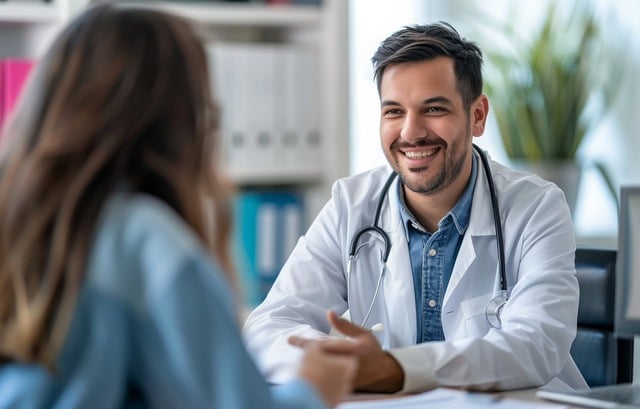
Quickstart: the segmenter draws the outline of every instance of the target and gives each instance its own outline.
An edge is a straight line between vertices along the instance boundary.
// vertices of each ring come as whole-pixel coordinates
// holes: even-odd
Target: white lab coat
[[[514,171],[492,161],[493,178],[496,187],[504,233],[506,271],[510,298],[501,315],[502,329],[491,328],[485,316],[486,305],[500,289],[494,222],[489,191],[483,167],[479,165],[469,225],[461,245],[443,301],[442,324],[446,341],[416,344],[416,314],[412,273],[407,241],[400,214],[396,179],[383,206],[379,225],[389,235],[392,246],[381,290],[366,327],[382,322],[384,330],[376,335],[381,343],[399,362],[405,372],[404,391],[417,391],[439,386],[463,386],[481,389],[511,389],[540,386],[556,378],[573,387],[587,387],[569,352],[575,334],[579,292],[574,263],[575,241],[571,216],[563,193],[558,187],[533,175]],[[351,299],[348,305],[346,270],[351,239],[357,230],[372,223],[382,187],[391,171],[387,166],[336,181],[332,189],[332,197],[319,214],[304,237],[300,239],[264,302],[250,314],[244,328],[244,339],[261,369],[272,382],[281,383],[293,377],[301,353],[285,341],[292,334],[316,338],[330,332],[325,312],[330,309],[342,314],[350,307],[351,320],[360,325],[371,303],[381,264],[382,239],[371,234],[364,238],[350,278]]]

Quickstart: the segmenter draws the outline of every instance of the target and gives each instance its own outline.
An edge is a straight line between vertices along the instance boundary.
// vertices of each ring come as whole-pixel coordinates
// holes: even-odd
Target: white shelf
[[[0,3],[0,23],[15,23],[30,24],[53,23],[58,23],[62,21],[63,17],[63,13],[61,7],[54,2],[13,2],[9,1]]]
[[[220,26],[232,27],[253,26],[289,28],[304,27],[314,27],[320,25],[322,18],[321,8],[314,6],[272,6],[256,3],[237,4],[225,3],[181,2],[164,2],[151,5],[137,1],[132,4],[161,9],[179,14],[205,24],[214,24]]]
[[[294,185],[315,184],[322,180],[322,171],[305,168],[292,168],[280,167],[276,169],[229,169],[227,173],[229,178],[235,183],[239,185],[253,185],[262,186],[278,184],[279,185]]]

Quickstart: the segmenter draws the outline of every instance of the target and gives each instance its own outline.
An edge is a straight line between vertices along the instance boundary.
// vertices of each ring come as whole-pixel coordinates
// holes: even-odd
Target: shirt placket
[[[443,274],[444,262],[443,258],[445,251],[443,246],[446,241],[446,235],[443,231],[438,231],[429,238],[423,238],[422,267],[422,303],[423,311],[422,342],[444,340],[444,336],[441,324],[441,306],[443,295]]]

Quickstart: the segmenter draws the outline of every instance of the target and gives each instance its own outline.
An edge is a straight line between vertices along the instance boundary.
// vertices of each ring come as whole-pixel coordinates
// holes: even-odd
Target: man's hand
[[[321,342],[325,350],[341,354],[353,355],[359,357],[359,363],[357,375],[354,384],[356,390],[366,392],[377,392],[390,393],[399,391],[402,387],[404,382],[404,372],[398,363],[390,354],[383,350],[374,335],[368,330],[339,317],[333,311],[329,311],[327,315],[330,323],[336,330],[347,337],[346,339],[336,338],[325,338],[318,340],[311,340],[294,336],[289,338],[289,344],[304,347],[312,342]]]

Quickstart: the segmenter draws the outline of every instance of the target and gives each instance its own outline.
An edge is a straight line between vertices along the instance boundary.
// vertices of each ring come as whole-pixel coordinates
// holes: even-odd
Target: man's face
[[[383,74],[380,89],[381,111],[380,131],[382,148],[388,161],[401,178],[404,184],[409,190],[419,194],[446,193],[450,189],[454,195],[459,194],[467,183],[471,170],[471,162],[470,158],[472,134],[480,135],[483,131],[486,115],[486,98],[482,97],[473,103],[471,110],[465,110],[461,96],[457,90],[453,62],[450,58],[440,57],[432,60],[395,64],[386,68]],[[485,110],[480,113],[480,122],[478,126],[478,105]]]

